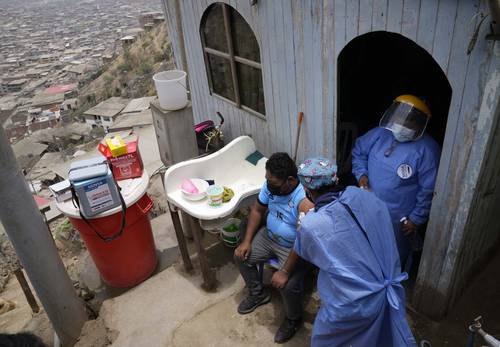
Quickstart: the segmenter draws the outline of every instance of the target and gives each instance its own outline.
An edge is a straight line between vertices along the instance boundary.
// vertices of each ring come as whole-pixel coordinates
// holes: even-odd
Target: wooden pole
[[[195,243],[197,247],[198,256],[203,277],[204,282],[202,285],[203,288],[208,291],[213,291],[216,287],[216,281],[215,274],[211,268],[208,261],[205,250],[202,244],[202,231],[199,222],[196,218],[191,217],[190,222]]]
[[[170,213],[177,239],[179,248],[183,261],[184,267],[187,272],[191,272],[193,270],[193,266],[191,261],[187,247],[186,242],[183,231],[178,212],[174,210],[170,203],[168,205]]]
[[[40,310],[39,306],[35,298],[27,281],[21,268],[17,268],[14,272],[15,275],[18,281],[29,304],[31,308],[34,313],[38,313]]]
[[[301,131],[301,127],[304,115],[304,113],[303,112],[299,112],[298,117],[298,126],[295,146],[293,159],[295,163],[296,159],[297,160],[298,149],[300,136]]]

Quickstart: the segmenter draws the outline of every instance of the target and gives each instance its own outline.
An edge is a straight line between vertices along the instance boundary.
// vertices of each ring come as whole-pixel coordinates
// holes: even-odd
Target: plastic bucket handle
[[[187,74],[185,71],[179,70],[170,70],[168,71],[163,71],[153,76],[153,80],[163,82],[174,82],[178,84],[183,87],[187,94],[188,94],[191,92],[187,89],[188,88],[178,81],[187,76]],[[156,76],[163,73],[180,73],[181,75],[180,77],[169,79],[160,79]]]

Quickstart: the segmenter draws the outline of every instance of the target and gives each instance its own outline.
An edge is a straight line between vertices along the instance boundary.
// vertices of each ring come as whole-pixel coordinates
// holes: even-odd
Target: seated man
[[[312,203],[305,198],[305,192],[297,177],[297,168],[293,160],[285,153],[274,153],[266,163],[266,182],[262,188],[257,201],[252,208],[246,226],[242,222],[242,243],[235,249],[235,259],[249,291],[249,295],[240,304],[237,311],[241,314],[251,313],[257,306],[270,302],[270,293],[263,285],[259,274],[256,265],[272,258],[277,258],[279,263],[279,270],[273,274],[272,284],[280,290],[283,301],[285,313],[285,319],[276,333],[275,338],[275,343],[283,343],[289,340],[300,326],[302,318],[302,302],[303,280],[307,265],[291,250],[295,241],[298,218],[301,211],[306,211],[312,208]],[[267,214],[267,227],[261,227]]]
[[[407,278],[407,274],[401,272],[397,246],[388,207],[372,193],[356,187],[343,188],[337,185],[336,168],[328,159],[318,158],[305,161],[300,165],[298,175],[310,200],[314,202],[315,209],[302,218],[294,248],[299,256],[314,264],[320,269],[317,286],[322,305],[315,321],[312,336],[312,347],[348,346],[359,347],[388,347],[417,346],[405,317],[405,298],[404,289],[400,283]]]

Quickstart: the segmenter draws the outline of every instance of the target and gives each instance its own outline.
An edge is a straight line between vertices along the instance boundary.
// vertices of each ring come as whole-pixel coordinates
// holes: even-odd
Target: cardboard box
[[[111,154],[113,157],[117,157],[122,155],[127,154],[127,148],[125,143],[119,134],[115,136],[110,138],[105,138],[105,142],[107,146],[110,150]]]
[[[134,136],[129,139],[125,139],[127,152],[125,154],[115,157],[114,158],[109,147],[102,142],[99,145],[98,149],[107,159],[110,164],[113,174],[116,180],[123,180],[133,178],[141,177],[143,172],[143,165],[138,146],[138,140],[137,136]]]
[[[56,199],[57,202],[63,202],[72,198],[71,186],[69,180],[66,180],[59,182],[50,186],[49,187],[50,190],[52,194]]]

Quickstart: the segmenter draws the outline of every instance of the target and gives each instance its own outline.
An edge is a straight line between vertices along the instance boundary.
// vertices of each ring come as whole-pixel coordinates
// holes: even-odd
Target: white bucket
[[[178,110],[187,106],[188,102],[186,84],[186,72],[179,70],[170,70],[168,71],[160,72],[154,75],[153,78],[161,107],[166,110]]]

